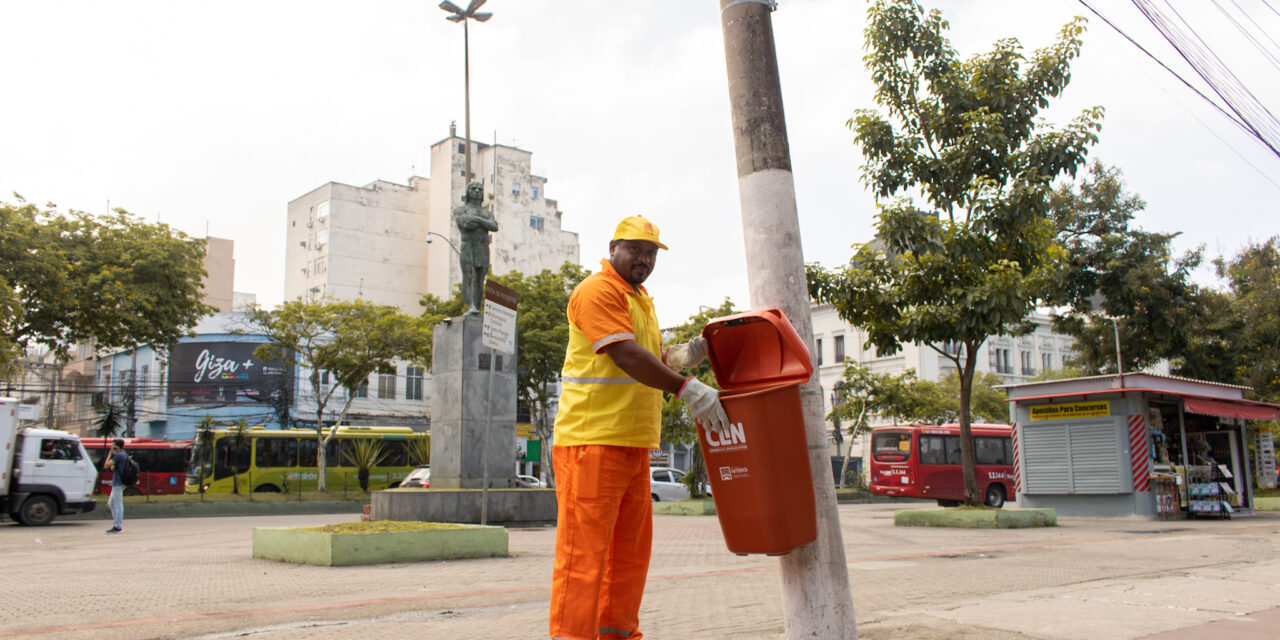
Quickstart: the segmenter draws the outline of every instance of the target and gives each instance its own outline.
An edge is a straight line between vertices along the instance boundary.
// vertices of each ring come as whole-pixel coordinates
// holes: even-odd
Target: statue
[[[498,226],[492,213],[482,208],[483,190],[481,182],[470,182],[467,187],[462,204],[453,208],[452,217],[461,234],[460,263],[462,272],[461,293],[467,308],[466,314],[478,314],[484,295],[485,280],[490,268],[489,234],[498,230]]]

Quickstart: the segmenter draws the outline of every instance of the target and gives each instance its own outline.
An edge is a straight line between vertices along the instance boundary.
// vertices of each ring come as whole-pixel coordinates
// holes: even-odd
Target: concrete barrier
[[[1024,528],[1057,526],[1056,510],[1052,509],[1000,509],[978,508],[938,508],[936,509],[908,510],[897,510],[894,515],[894,526],[915,526],[977,528]]]
[[[480,523],[482,491],[478,489],[443,489],[399,488],[373,492],[371,502],[371,521],[403,521],[469,523]],[[557,516],[555,489],[520,489],[489,489],[485,511],[486,523],[550,523],[555,521]]]
[[[359,514],[366,503],[359,501],[261,501],[247,502],[194,502],[172,503],[125,503],[125,519],[234,516],[265,515],[312,515],[335,514]],[[93,512],[62,515],[58,519],[111,520],[110,510],[101,503]]]

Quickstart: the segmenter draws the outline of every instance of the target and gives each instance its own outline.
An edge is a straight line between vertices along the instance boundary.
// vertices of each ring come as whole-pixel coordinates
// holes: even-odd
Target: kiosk
[[[1176,517],[1226,517],[1253,509],[1253,472],[1249,455],[1248,420],[1275,420],[1280,414],[1280,405],[1244,399],[1248,387],[1143,373],[1134,373],[1017,384],[1005,387],[1014,429],[1015,490],[1022,508],[1055,508],[1060,515]]]

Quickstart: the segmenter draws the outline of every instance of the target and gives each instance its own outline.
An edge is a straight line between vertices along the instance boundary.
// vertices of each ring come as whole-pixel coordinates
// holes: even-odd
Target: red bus
[[[125,496],[176,494],[184,493],[187,469],[190,464],[192,441],[167,441],[148,438],[124,438],[126,452],[137,462],[140,472],[138,483],[125,489]],[[109,494],[111,490],[112,471],[104,469],[104,463],[111,446],[112,438],[82,438],[81,441],[99,472],[99,481],[93,493],[100,494]]]
[[[939,426],[925,426],[917,425],[875,428],[871,433],[870,490],[872,494],[935,499],[942,507],[959,505],[964,498],[959,429],[958,423]],[[977,482],[986,505],[1000,508],[1014,488],[1014,455],[1011,441],[1012,427],[1005,425],[973,424],[971,428],[974,444]]]

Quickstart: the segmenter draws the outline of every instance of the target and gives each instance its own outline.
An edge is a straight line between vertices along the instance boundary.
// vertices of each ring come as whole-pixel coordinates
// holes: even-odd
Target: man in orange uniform
[[[562,391],[554,431],[553,459],[558,503],[557,541],[550,609],[550,636],[556,640],[641,639],[638,616],[650,558],[652,531],[649,450],[660,446],[662,390],[677,394],[704,428],[720,431],[729,423],[716,391],[695,378],[682,376],[676,370],[696,365],[707,355],[707,345],[701,338],[663,350],[653,302],[641,284],[651,274],[659,249],[668,249],[659,240],[659,229],[641,216],[632,216],[619,223],[600,271],[586,278],[572,293],[567,310],[570,333],[561,379]]]

